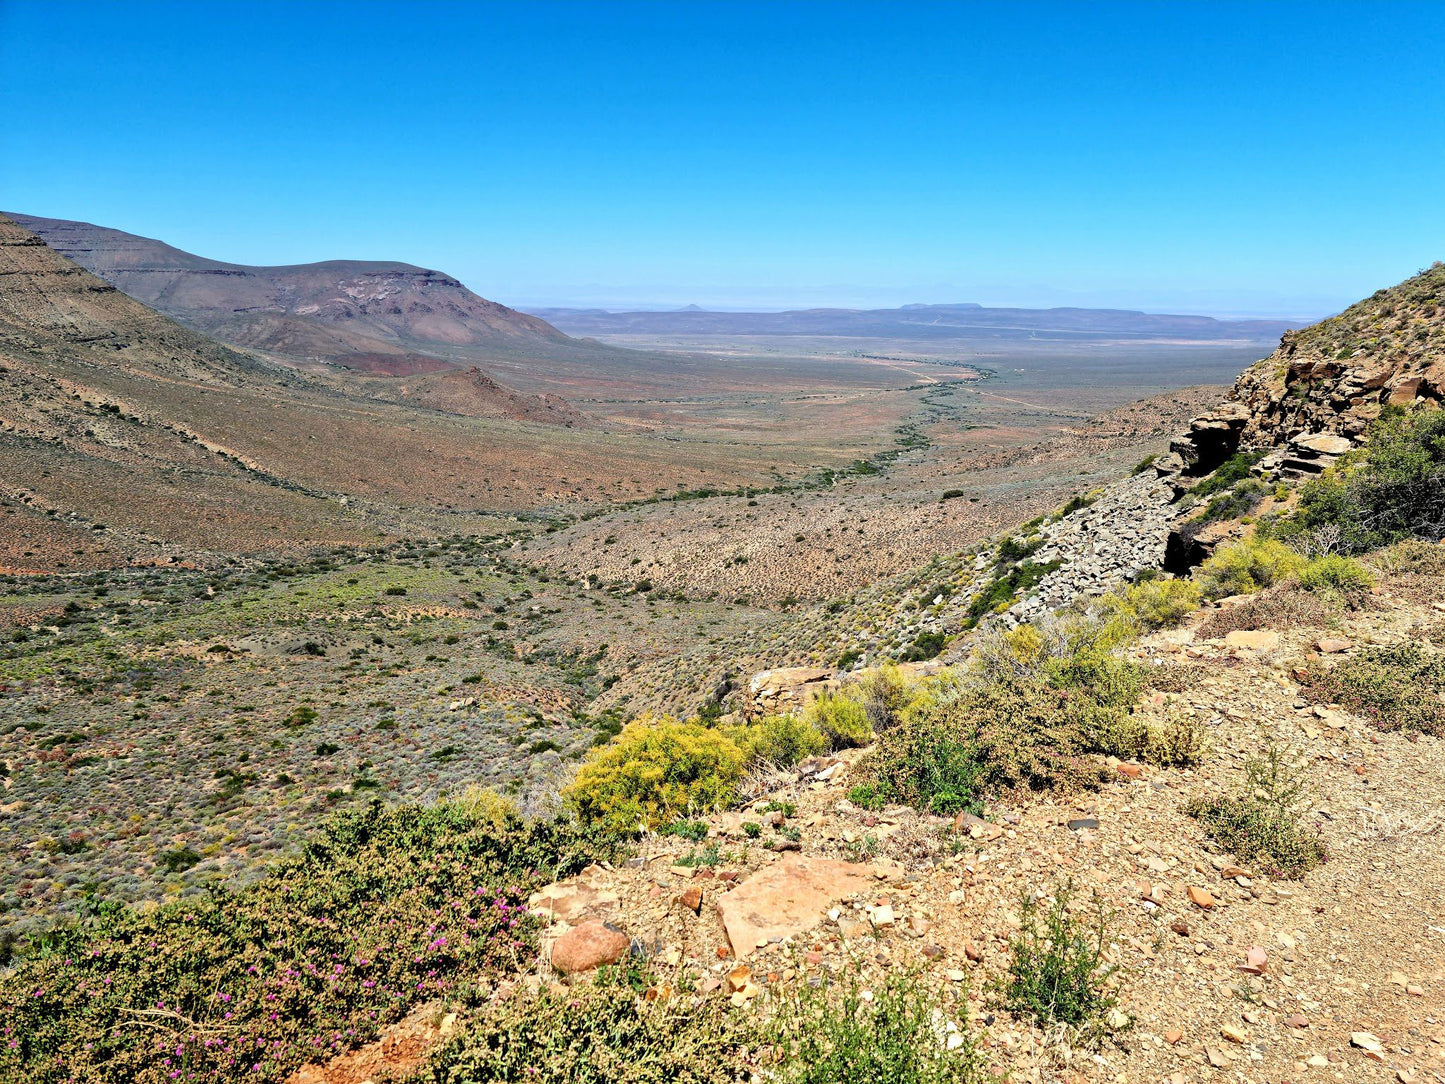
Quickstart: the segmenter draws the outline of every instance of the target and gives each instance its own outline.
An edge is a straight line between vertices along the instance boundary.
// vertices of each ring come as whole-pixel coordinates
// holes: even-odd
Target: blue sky
[[[397,258],[453,272],[482,294],[510,304],[894,305],[913,301],[1109,305],[1178,311],[1312,315],[1334,310],[1445,255],[1445,3],[850,4],[794,3],[84,3],[0,1],[0,208],[112,224],[216,258],[260,264],[344,258]]]

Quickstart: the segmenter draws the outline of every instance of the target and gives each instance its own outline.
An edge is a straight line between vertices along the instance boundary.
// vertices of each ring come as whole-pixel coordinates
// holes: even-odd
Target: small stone
[[[1239,1044],[1245,1044],[1248,1040],[1248,1034],[1242,1029],[1233,1025],[1226,1025],[1221,1028],[1221,1035],[1229,1041]]]
[[[1190,928],[1185,920],[1177,919],[1172,922],[1170,927],[1172,931],[1181,936],[1188,937],[1190,934]]]
[[[1315,647],[1320,653],[1327,654],[1341,653],[1352,648],[1353,644],[1349,640],[1337,638],[1322,638],[1316,642]]]
[[[1306,1059],[1306,1065],[1315,1068],[1323,1068],[1329,1065],[1328,1059],[1324,1055],[1315,1054]]]
[[[696,914],[700,912],[703,897],[701,888],[696,885],[692,885],[677,895],[676,899],[679,904]]]
[[[1191,902],[1202,909],[1213,909],[1216,905],[1216,900],[1209,891],[1200,887],[1190,886],[1186,892]]]
[[[1234,630],[1227,633],[1225,637],[1225,642],[1228,647],[1256,651],[1263,651],[1272,650],[1278,647],[1280,642],[1279,632],[1269,629],[1264,630]]]
[[[1255,946],[1247,949],[1246,964],[1240,965],[1239,970],[1254,975],[1262,975],[1267,968],[1268,957],[1266,951],[1261,947]]]
[[[1350,1037],[1351,1044],[1370,1053],[1383,1055],[1384,1049],[1382,1042],[1378,1037],[1368,1032],[1351,1032]]]
[[[971,939],[966,939],[964,943],[964,953],[966,958],[970,961],[976,963],[981,962],[983,956],[982,951],[976,943]]]
[[[1067,821],[1067,826],[1070,830],[1079,831],[1090,829],[1096,829],[1100,826],[1097,818],[1078,818]]]
[[[1120,763],[1117,767],[1118,774],[1130,779],[1138,779],[1143,773],[1143,766],[1129,763]]]
[[[946,950],[939,945],[930,943],[923,946],[922,952],[925,957],[931,960],[940,958],[944,956]]]
[[[895,915],[892,907],[888,905],[884,905],[875,908],[871,916],[872,923],[876,927],[886,927],[895,925]]]
[[[1216,1046],[1211,1046],[1205,1047],[1205,1054],[1208,1064],[1216,1068],[1223,1068],[1228,1066],[1232,1059],[1224,1050]]]
[[[724,983],[727,992],[734,993],[744,990],[751,981],[752,977],[751,969],[745,965],[739,965],[729,972],[725,978]]]
[[[1298,1013],[1293,1013],[1286,1016],[1283,1021],[1285,1026],[1302,1029],[1310,1027],[1308,1018]]]
[[[1182,1031],[1175,1029],[1170,1029],[1164,1033],[1164,1041],[1171,1046],[1179,1043],[1183,1037]]]

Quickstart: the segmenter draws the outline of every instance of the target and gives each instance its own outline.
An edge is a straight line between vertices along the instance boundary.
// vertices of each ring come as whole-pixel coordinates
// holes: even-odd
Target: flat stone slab
[[[1278,647],[1280,643],[1280,637],[1278,632],[1274,630],[1235,630],[1227,633],[1225,637],[1225,644],[1230,647],[1258,651],[1265,651],[1272,650]]]
[[[840,900],[864,891],[874,882],[867,866],[829,859],[791,855],[746,879],[732,890],[717,898],[715,905],[735,957],[742,959],[767,942],[797,935],[821,922],[829,906]]]
[[[532,894],[528,901],[529,910],[550,922],[562,921],[575,924],[585,919],[597,919],[609,917],[620,900],[616,893],[599,888],[592,880],[600,871],[595,866],[577,876],[565,881],[552,883]]]

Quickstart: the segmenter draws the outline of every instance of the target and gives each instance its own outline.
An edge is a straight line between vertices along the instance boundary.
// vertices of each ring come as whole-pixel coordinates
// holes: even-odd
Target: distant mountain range
[[[690,306],[684,310],[615,312],[600,309],[538,308],[531,312],[571,335],[721,335],[838,336],[922,340],[1101,342],[1123,340],[1273,345],[1294,324],[1283,320],[1223,320],[1197,315],[1153,314],[1130,310],[1075,308],[992,308],[970,303],[941,305],[913,304],[891,309],[822,308],[776,312],[713,312]]]
[[[595,344],[580,344],[542,320],[478,296],[451,275],[398,262],[338,260],[292,266],[248,266],[207,259],[159,241],[92,224],[12,213],[7,216],[43,239],[47,245],[135,299],[199,331],[229,343],[291,360],[323,361],[370,374],[401,376],[465,366],[489,356],[549,358],[597,351]]]

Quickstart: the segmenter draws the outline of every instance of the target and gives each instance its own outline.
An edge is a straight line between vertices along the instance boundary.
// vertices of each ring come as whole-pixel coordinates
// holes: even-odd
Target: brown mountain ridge
[[[201,332],[236,345],[295,361],[324,361],[380,375],[402,375],[469,364],[488,355],[549,357],[593,350],[541,320],[476,295],[451,275],[401,262],[337,260],[290,266],[250,266],[208,259],[152,239],[89,223],[14,214],[9,216],[60,253],[132,297]]]

